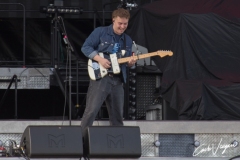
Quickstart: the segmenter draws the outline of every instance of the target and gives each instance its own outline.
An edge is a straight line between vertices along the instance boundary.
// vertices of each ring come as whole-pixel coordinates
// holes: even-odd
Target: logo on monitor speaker
[[[61,134],[63,135],[54,136],[56,135],[50,135],[49,133],[48,138],[48,146],[51,147],[65,147],[65,135]]]
[[[114,136],[110,135],[107,135],[107,142],[108,148],[114,148],[112,147],[117,148],[124,148],[124,140],[123,135]]]

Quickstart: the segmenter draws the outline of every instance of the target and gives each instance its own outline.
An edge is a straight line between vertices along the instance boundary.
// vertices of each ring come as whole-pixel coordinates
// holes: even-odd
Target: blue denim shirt
[[[92,58],[97,55],[100,52],[112,52],[114,45],[116,41],[113,30],[113,25],[109,25],[111,26],[100,27],[96,28],[89,36],[85,41],[81,49],[84,55],[90,59],[94,59]],[[128,57],[132,55],[132,40],[127,34],[123,33],[119,41],[121,47],[120,50],[124,48],[124,38],[126,38],[126,52],[124,56],[121,57]],[[124,81],[126,84],[126,79],[127,75],[126,70],[127,65],[125,64],[121,64],[123,65],[120,65]]]

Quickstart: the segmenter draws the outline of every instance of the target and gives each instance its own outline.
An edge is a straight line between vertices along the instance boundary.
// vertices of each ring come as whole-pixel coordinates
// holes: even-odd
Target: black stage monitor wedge
[[[140,128],[136,126],[90,126],[92,127],[88,127],[87,144],[88,154],[90,158],[137,158],[141,157],[141,145]]]
[[[23,134],[21,139],[20,146],[25,152],[26,156],[30,157],[31,158],[77,158],[82,157],[83,153],[82,132],[82,130],[80,126],[28,126],[25,130]]]

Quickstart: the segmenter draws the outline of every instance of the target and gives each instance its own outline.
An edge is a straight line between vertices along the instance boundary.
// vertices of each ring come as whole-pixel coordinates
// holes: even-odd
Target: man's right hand
[[[93,60],[97,61],[97,62],[103,66],[103,67],[107,69],[111,67],[111,62],[110,62],[106,59],[98,55],[97,55],[95,56],[94,56]]]

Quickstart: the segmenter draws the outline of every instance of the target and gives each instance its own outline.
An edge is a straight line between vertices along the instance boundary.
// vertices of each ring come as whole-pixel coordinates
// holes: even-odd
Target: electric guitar
[[[109,73],[118,74],[120,73],[120,69],[119,64],[125,63],[128,62],[131,58],[132,57],[119,58],[118,60],[116,52],[113,54],[109,54],[111,63],[111,68],[109,69],[104,68],[103,66],[96,61],[89,59],[88,62],[88,72],[90,79],[95,80],[101,79]],[[134,59],[138,59],[137,60],[146,58],[154,56],[161,56],[159,57],[172,56],[173,54],[173,52],[171,51],[155,51],[157,52],[153,52],[139,55],[134,56]],[[100,56],[104,58],[104,53],[99,53],[99,57]]]

